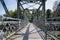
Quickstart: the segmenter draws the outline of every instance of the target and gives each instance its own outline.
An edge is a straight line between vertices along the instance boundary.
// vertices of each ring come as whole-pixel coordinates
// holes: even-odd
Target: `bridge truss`
[[[17,0],[17,17],[19,20],[20,14],[19,16],[20,12],[19,9],[20,11],[20,5],[24,10],[24,7],[22,5],[29,3],[33,3],[38,4],[40,5],[38,9],[37,8],[37,13],[42,6],[42,12],[43,10],[44,17],[43,22],[44,20],[44,27],[45,25],[45,15],[46,17],[45,13],[46,15],[45,10],[45,4],[46,0]],[[9,13],[5,3],[4,0],[0,0],[1,3],[7,15],[9,16]],[[47,36],[46,35],[45,40],[47,40]],[[35,6],[33,5],[29,7],[28,8]],[[38,15],[37,16],[38,18]],[[46,32],[46,31],[45,30],[45,32]]]
[[[47,40],[47,35],[46,31],[47,33],[47,28],[45,26],[46,21],[46,17],[45,8],[45,4],[46,0],[17,0],[17,17],[19,20],[20,14],[19,16],[20,12],[20,6],[25,10],[23,6],[21,5],[27,4],[28,6],[28,3],[35,3],[35,5],[30,6],[30,4],[28,8],[35,6],[37,4],[39,4],[39,8],[37,10],[37,15],[36,15],[38,18],[38,12],[42,6],[43,16],[43,25],[44,23],[43,27],[45,27],[45,30],[44,29],[45,35],[45,40]],[[1,3],[5,11],[8,16],[9,17],[10,17],[7,7],[4,1],[5,0],[0,0]]]

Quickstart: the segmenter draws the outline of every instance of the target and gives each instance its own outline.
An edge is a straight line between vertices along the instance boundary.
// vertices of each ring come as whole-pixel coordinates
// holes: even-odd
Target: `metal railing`
[[[7,18],[7,19],[18,20],[16,21],[0,21],[1,26],[0,24],[0,31],[1,29],[4,33],[4,38],[7,39],[13,35],[19,30],[20,30],[25,27],[28,23],[28,21],[20,19],[11,18]]]
[[[46,25],[46,28],[47,28],[47,37],[50,37],[51,40],[59,40],[59,38],[57,36],[53,35],[50,31],[53,31],[54,29],[52,28],[52,29],[50,29],[52,27],[50,24],[53,24],[53,25],[59,24],[60,22],[57,22],[57,21],[48,21],[45,24],[49,24],[49,26],[48,25]],[[45,27],[43,27],[43,22],[42,21],[40,22],[40,21],[39,22],[37,21],[34,22],[35,25],[36,25],[38,28],[42,29],[44,33]],[[49,28],[50,30],[48,30]],[[48,38],[47,39],[48,40]],[[47,27],[48,26],[48,27]],[[50,27],[49,26],[50,26]],[[42,35],[42,34],[41,35]]]

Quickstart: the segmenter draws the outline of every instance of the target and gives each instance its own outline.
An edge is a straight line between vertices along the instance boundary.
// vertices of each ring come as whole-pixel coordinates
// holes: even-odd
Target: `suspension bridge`
[[[2,27],[4,27],[8,30],[6,32],[4,28],[3,28],[5,32],[5,33],[1,39],[2,40],[59,40],[59,38],[55,35],[52,33],[51,32],[55,31],[50,27],[52,23],[53,24],[55,25],[60,23],[59,21],[59,23],[57,22],[52,21],[54,22],[51,21],[47,21],[46,18],[45,8],[45,4],[47,0],[16,0],[17,4],[17,18],[11,18],[8,11],[7,7],[4,1],[5,0],[0,0],[1,3],[5,11],[8,16],[9,17],[3,17],[1,18],[5,18],[13,20],[17,20],[15,21],[1,21],[4,26]],[[20,6],[25,10],[23,6],[21,5],[27,4],[28,6],[28,3],[34,3],[36,4],[34,5],[39,4],[39,8],[37,10],[36,14],[33,18],[33,22],[31,24],[28,19],[24,14],[25,18],[26,19],[19,19],[20,15],[19,16],[20,12]],[[40,21],[38,19],[38,11],[39,11],[42,6],[43,15],[43,19]],[[49,19],[53,19],[58,18],[56,17],[54,18],[47,18]],[[29,7],[28,8],[35,6],[33,5]],[[30,10],[30,9],[29,8],[29,10]],[[32,9],[31,10],[32,12]],[[49,27],[46,27],[47,26]]]

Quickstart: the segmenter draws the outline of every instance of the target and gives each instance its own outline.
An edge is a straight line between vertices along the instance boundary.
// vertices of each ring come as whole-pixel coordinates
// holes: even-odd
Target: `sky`
[[[18,7],[17,6],[16,0],[4,0],[6,5],[9,11],[10,10],[14,10]],[[53,8],[54,2],[57,0],[47,0],[46,3],[46,9],[50,9],[53,10]],[[3,7],[0,1],[0,15],[3,15],[5,12]],[[38,8],[40,6],[38,4],[33,7],[34,9],[35,7]],[[29,7],[29,6],[25,4],[25,5],[22,6],[25,8]],[[59,1],[60,0],[58,0],[58,1]],[[33,5],[34,5],[34,4],[33,3]],[[31,8],[32,8],[32,7],[31,6]]]

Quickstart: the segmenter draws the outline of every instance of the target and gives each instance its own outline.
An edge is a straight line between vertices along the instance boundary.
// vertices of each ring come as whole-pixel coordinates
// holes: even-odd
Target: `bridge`
[[[1,40],[59,40],[59,38],[51,32],[55,31],[54,30],[51,26],[50,28],[51,24],[54,24],[55,25],[60,23],[60,22],[56,22],[52,21],[54,22],[50,21],[47,21],[46,17],[45,8],[45,4],[47,0],[15,0],[17,3],[17,18],[11,18],[8,11],[7,7],[4,1],[5,0],[0,0],[1,3],[8,17],[1,17],[4,18],[15,20],[18,20],[16,21],[1,21],[4,26],[3,25],[4,29],[3,27],[4,31],[4,33],[5,33],[3,37],[2,36]],[[36,4],[34,5],[39,4],[39,8],[35,11],[37,11],[35,16],[33,16],[33,21],[34,22],[30,23],[28,17],[27,19],[26,15],[24,15],[24,19],[22,19],[18,18],[22,15],[18,15],[20,14],[20,5],[23,9],[25,12],[26,8],[25,10],[24,7],[21,5],[27,4],[28,6],[28,3],[34,3]],[[41,8],[42,6],[43,15],[43,19],[42,20],[38,20],[38,15],[39,13],[38,12]],[[29,8],[35,6],[33,5],[27,8],[29,9],[27,10],[32,11],[33,9],[30,10]],[[50,19],[54,19],[59,17],[55,17],[53,18],[47,18]],[[7,30],[6,32],[4,28],[7,28]],[[32,15],[33,15],[33,14],[32,13]],[[48,27],[47,28],[47,26],[48,26]]]

